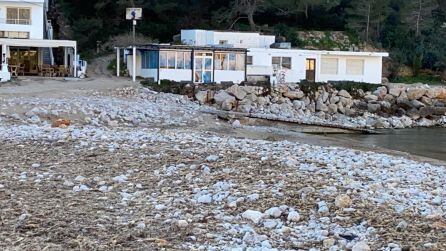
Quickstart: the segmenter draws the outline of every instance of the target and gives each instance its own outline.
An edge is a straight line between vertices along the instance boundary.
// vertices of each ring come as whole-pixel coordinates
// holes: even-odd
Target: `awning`
[[[68,40],[58,40],[36,39],[13,39],[4,38],[0,39],[0,45],[14,46],[21,47],[39,47],[46,48],[65,47],[70,47],[75,48],[77,44],[76,41]]]

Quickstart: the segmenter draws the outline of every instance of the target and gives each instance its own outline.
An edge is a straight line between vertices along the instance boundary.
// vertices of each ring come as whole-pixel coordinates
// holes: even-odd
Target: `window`
[[[228,68],[228,54],[226,53],[216,53],[215,56],[215,70],[227,70]]]
[[[28,39],[29,37],[29,32],[10,31],[0,31],[0,37],[5,38],[23,39]]]
[[[245,55],[243,54],[236,54],[236,70],[239,71],[244,71],[245,69]]]
[[[364,75],[364,60],[360,59],[347,59],[346,72],[347,74],[352,75]]]
[[[309,71],[314,71],[315,69],[315,61],[317,60],[313,59],[306,59],[306,70]]]
[[[282,57],[282,68],[285,69],[291,69],[291,57]]]
[[[160,60],[159,64],[160,68],[165,69],[167,69],[167,52],[165,51],[161,51],[160,54]]]
[[[322,58],[321,61],[321,74],[336,75],[338,74],[338,59],[334,58]]]
[[[243,54],[231,53],[225,53],[219,52],[221,53],[215,53],[215,70],[223,70],[228,71],[226,70],[235,71],[244,71],[245,69],[245,55]]]
[[[160,68],[165,69],[191,69],[191,52],[185,52],[177,51],[179,52],[171,51],[161,51],[160,54],[160,63],[159,61]]]
[[[15,24],[28,25],[32,22],[30,22],[31,10],[30,8],[7,8],[7,16],[6,23],[9,24]]]
[[[229,70],[233,71],[236,70],[236,54],[234,53],[229,53]]]
[[[291,57],[272,57],[272,64],[274,68],[281,69],[291,69],[292,67],[291,61]]]
[[[253,65],[253,56],[247,56],[246,59],[246,64],[249,65]]]
[[[174,52],[168,52],[167,57],[168,61],[167,63],[168,69],[175,69],[176,65],[176,53]]]
[[[184,67],[184,53],[182,52],[177,52],[176,55],[176,69],[183,69]]]
[[[191,62],[191,52],[184,52],[184,69],[191,69],[192,65]]]

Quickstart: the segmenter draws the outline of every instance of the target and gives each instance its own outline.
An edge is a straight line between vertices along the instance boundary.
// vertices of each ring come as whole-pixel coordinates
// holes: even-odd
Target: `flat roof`
[[[73,48],[77,46],[77,42],[72,40],[59,40],[37,39],[18,39],[0,38],[0,44],[2,45],[13,46],[34,47],[50,48],[61,47],[73,47]]]
[[[275,38],[275,35],[271,34],[265,34],[261,32],[249,31],[245,31],[227,30],[213,30],[195,29],[183,29],[180,31],[201,31],[212,32],[229,33],[241,33],[254,34],[258,34],[264,36],[274,36]]]
[[[217,46],[203,46],[183,45],[159,44],[148,44],[146,45],[141,45],[135,46],[139,49],[158,50],[166,49],[167,50],[201,50],[222,51],[228,51],[243,52],[247,52],[247,49],[241,48],[236,48]],[[130,48],[132,47],[127,47]]]
[[[384,57],[388,57],[390,53],[386,52],[367,52],[345,51],[336,51],[320,50],[316,50],[294,49],[290,49],[268,48],[249,48],[248,51],[257,52],[265,52],[282,53],[284,52],[306,54],[326,55],[343,56],[369,56]]]

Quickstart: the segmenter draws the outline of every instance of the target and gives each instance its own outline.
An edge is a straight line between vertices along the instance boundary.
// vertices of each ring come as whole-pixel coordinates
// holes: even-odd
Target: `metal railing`
[[[6,24],[10,24],[25,25],[31,25],[31,19],[6,19],[2,18],[1,20],[0,18],[0,23]]]

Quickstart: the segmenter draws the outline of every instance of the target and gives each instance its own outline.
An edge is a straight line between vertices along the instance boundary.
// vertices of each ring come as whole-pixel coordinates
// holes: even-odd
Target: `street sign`
[[[127,8],[126,11],[126,19],[129,20],[138,20],[142,19],[142,8]]]

